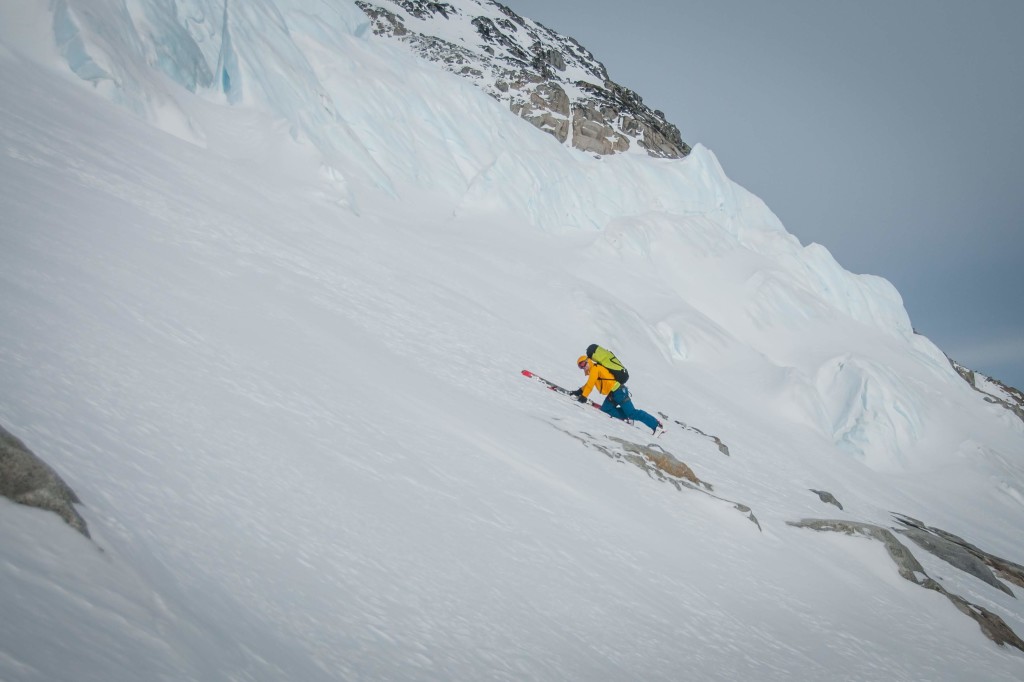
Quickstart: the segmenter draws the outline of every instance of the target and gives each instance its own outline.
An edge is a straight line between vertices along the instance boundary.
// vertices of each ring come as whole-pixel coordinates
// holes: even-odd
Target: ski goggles
[[[578,363],[578,367],[581,369],[586,369],[588,365],[588,361],[587,360],[583,360]]]

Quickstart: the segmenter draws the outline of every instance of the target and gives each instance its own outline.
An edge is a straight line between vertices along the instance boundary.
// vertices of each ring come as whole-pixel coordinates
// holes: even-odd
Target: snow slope
[[[466,83],[367,33],[365,15],[348,2],[254,2],[11,0],[0,12],[0,421],[58,470],[82,498],[93,544],[49,514],[0,500],[0,680],[224,680],[679,679],[1017,680],[1024,674],[1024,654],[992,643],[946,600],[901,579],[879,543],[791,528],[785,521],[833,516],[890,525],[889,511],[909,514],[1020,564],[1024,515],[1024,422],[975,393],[928,340],[914,334],[897,292],[883,279],[846,273],[820,245],[800,246],[759,199],[730,181],[707,148],[674,162],[629,155],[598,160],[560,146]],[[582,383],[574,358],[593,341],[613,348],[629,367],[635,402],[722,438],[731,452],[674,423],[658,444],[691,466],[720,499],[661,481],[607,454],[616,437],[645,445],[648,435],[565,400],[518,375],[525,366],[570,388]],[[995,588],[924,554],[927,572],[1024,633],[1024,606]],[[831,491],[845,508],[826,507],[810,489]],[[723,499],[750,506],[759,526]]]

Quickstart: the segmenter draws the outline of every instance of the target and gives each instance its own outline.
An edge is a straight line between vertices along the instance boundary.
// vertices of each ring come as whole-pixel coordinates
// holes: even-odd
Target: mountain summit
[[[455,0],[451,2],[429,2],[422,0],[357,0],[356,4],[373,20],[373,33],[401,40],[423,58],[443,64],[448,71],[472,80],[493,97],[507,104],[513,112],[573,148],[602,155],[626,152],[637,147],[656,157],[681,158],[690,153],[691,147],[682,141],[678,128],[665,120],[663,112],[648,108],[637,93],[610,80],[604,65],[576,41],[520,16],[502,4],[488,0]]]

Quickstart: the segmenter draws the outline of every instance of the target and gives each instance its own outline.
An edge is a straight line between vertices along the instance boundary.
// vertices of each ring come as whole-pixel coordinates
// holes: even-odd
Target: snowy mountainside
[[[373,34],[371,21],[354,3],[257,0],[251,3],[12,0],[0,14],[0,423],[55,468],[79,496],[93,543],[52,515],[0,499],[0,679],[262,679],[678,679],[681,669],[706,679],[1020,679],[1024,656],[967,616],[970,612],[1024,633],[1018,576],[1024,504],[1023,422],[971,389],[927,339],[914,334],[895,288],[880,278],[849,274],[820,245],[800,246],[761,200],[730,181],[710,150],[699,146],[681,160],[626,153],[600,159],[558,144],[471,84]],[[669,429],[657,441],[520,376],[524,366],[568,388],[583,383],[574,358],[593,341],[613,348],[629,367],[635,404],[663,415]],[[964,540],[941,555],[905,541],[906,521],[932,546],[948,534]],[[847,534],[822,533],[789,524],[822,517]],[[888,532],[920,563],[894,563]]]

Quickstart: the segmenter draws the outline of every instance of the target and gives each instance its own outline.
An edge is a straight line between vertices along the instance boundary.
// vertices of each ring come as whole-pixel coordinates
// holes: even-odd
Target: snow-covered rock
[[[513,112],[572,147],[604,156],[639,149],[655,157],[680,158],[690,153],[690,146],[682,141],[678,128],[666,120],[662,112],[648,108],[637,93],[610,80],[605,66],[574,39],[559,34],[491,0],[456,0],[440,3],[423,0],[357,0],[357,5],[372,19],[375,34],[399,39],[425,58],[443,65],[451,72],[475,81],[486,93],[507,104]]]

